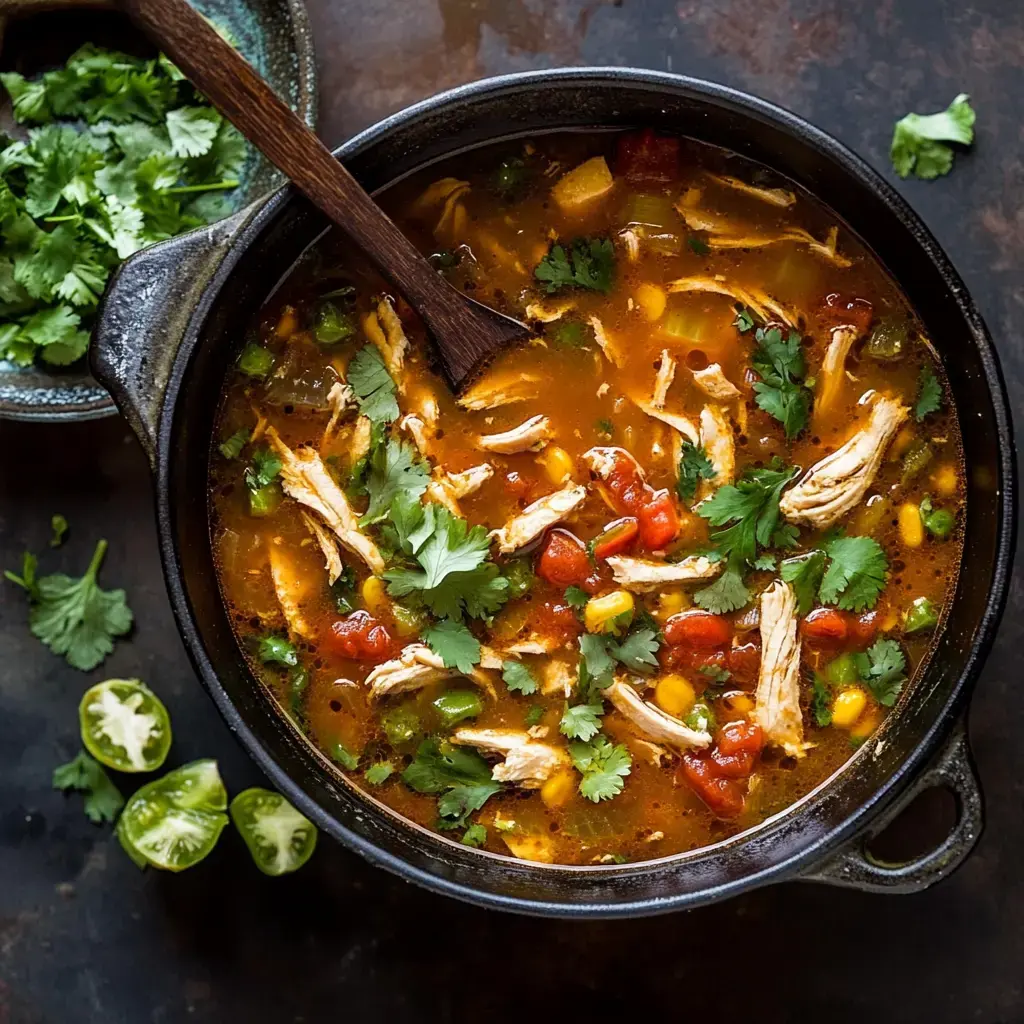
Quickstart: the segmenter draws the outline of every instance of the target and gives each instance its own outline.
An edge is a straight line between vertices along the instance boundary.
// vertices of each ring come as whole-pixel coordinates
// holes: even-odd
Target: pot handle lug
[[[972,763],[964,720],[960,720],[945,747],[932,764],[867,831],[801,879],[873,892],[912,893],[924,890],[950,875],[967,858],[980,836],[984,826],[983,798],[978,777]],[[947,788],[954,795],[957,807],[957,821],[950,833],[937,848],[909,862],[898,864],[889,864],[872,857],[867,848],[872,838],[879,834],[921,793],[933,787]]]
[[[101,385],[108,391],[140,441],[151,467],[155,469],[157,429],[168,379],[197,300],[228,251],[235,236],[263,203],[262,198],[220,221],[145,248],[127,259],[116,271],[103,299],[89,353],[90,370]]]

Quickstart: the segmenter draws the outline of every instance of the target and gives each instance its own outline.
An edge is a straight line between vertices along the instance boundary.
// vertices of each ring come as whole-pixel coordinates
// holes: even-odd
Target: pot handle
[[[802,879],[872,892],[911,893],[926,889],[951,874],[968,856],[980,836],[984,826],[983,801],[980,783],[972,763],[964,721],[961,719],[942,751],[931,765],[869,829]],[[933,787],[947,788],[954,795],[957,807],[957,821],[950,833],[937,848],[909,862],[898,864],[885,863],[871,856],[867,849],[869,841],[879,834],[921,793]]]
[[[159,419],[170,372],[193,312],[195,302],[226,255],[236,235],[263,203],[262,198],[223,220],[145,248],[128,258],[115,272],[103,298],[89,353],[90,369],[95,378],[107,390],[137,436],[153,469],[156,464],[156,441]]]

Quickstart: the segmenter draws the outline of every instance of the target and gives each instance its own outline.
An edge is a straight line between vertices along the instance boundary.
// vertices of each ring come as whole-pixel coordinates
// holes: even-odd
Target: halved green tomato
[[[172,736],[168,712],[160,700],[139,679],[110,679],[92,687],[84,694],[79,707],[80,727],[83,744],[91,755],[105,766],[124,772],[133,773],[153,771],[163,764],[171,744]]]
[[[255,787],[241,792],[231,802],[230,813],[236,827],[247,845],[258,868],[267,875],[277,876],[292,872],[304,865],[314,851],[318,833],[315,826],[278,793]]]
[[[148,865],[175,872],[195,865],[211,852],[228,820],[226,813],[227,794],[214,760],[199,760],[177,769],[139,789],[128,801],[118,822],[117,835],[126,852],[138,866]]]

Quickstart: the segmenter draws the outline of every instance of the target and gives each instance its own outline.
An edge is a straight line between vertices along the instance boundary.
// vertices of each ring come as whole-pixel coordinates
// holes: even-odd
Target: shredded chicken
[[[818,384],[814,404],[814,414],[816,418],[829,412],[834,406],[841,392],[845,377],[846,358],[861,333],[852,325],[841,325],[832,329],[830,342],[826,351],[818,378]]]
[[[700,417],[700,441],[715,471],[714,480],[701,480],[697,499],[703,499],[719,487],[732,483],[735,475],[735,444],[732,428],[727,415],[720,407],[708,405],[702,409]]]
[[[764,733],[767,742],[781,746],[789,756],[802,757],[809,744],[804,743],[799,684],[800,646],[797,630],[797,602],[792,586],[778,579],[760,598],[760,629],[762,644],[761,664],[755,699],[755,716]]]
[[[384,561],[374,542],[359,531],[357,518],[351,509],[343,493],[328,472],[318,454],[306,446],[293,451],[282,441],[275,428],[269,426],[266,436],[282,461],[281,478],[285,493],[317,513],[337,536],[343,547],[364,560],[372,572],[379,575],[384,571]]]
[[[650,703],[643,700],[632,686],[617,679],[602,692],[622,714],[651,739],[665,743],[678,749],[705,748],[711,745],[712,738],[709,732],[691,729],[682,722]]]
[[[605,560],[612,570],[615,582],[634,592],[647,592],[664,586],[713,578],[722,572],[725,562],[713,562],[701,555],[692,555],[675,562],[659,561],[622,555],[612,555]]]
[[[670,426],[678,434],[695,444],[699,443],[699,436],[698,429],[689,418],[681,414],[669,412],[658,408],[647,400],[633,397],[633,401],[645,414]]]
[[[310,594],[312,584],[310,579],[298,570],[288,552],[282,546],[270,541],[267,546],[272,579],[276,595],[287,625],[289,634],[293,637],[310,638],[313,632],[302,611],[301,604]]]
[[[719,363],[711,363],[704,370],[692,371],[695,384],[711,397],[719,401],[729,401],[737,398],[741,395],[739,389],[726,378]]]
[[[754,186],[734,177],[726,175],[720,175],[708,172],[707,177],[719,184],[751,196],[769,204],[779,207],[789,207],[796,203],[796,196],[793,192],[779,188],[771,189]]]
[[[663,410],[669,389],[674,379],[677,366],[676,360],[670,354],[666,348],[662,353],[650,404],[659,410]]]
[[[369,451],[372,438],[372,423],[368,417],[360,415],[355,422],[348,445],[349,462],[353,465],[365,456]]]
[[[467,410],[476,411],[495,408],[536,398],[538,392],[537,385],[541,378],[534,374],[515,372],[499,372],[489,374],[475,384],[458,399],[459,404]]]
[[[425,422],[417,415],[410,413],[403,416],[399,422],[399,427],[409,433],[421,455],[428,456],[432,446],[430,432]]]
[[[615,343],[611,340],[606,331],[601,320],[596,316],[592,316],[587,320],[594,332],[595,339],[607,359],[616,366],[622,366],[624,360]]]
[[[546,695],[558,694],[564,696],[567,700],[571,697],[576,681],[576,674],[568,663],[560,659],[550,659],[541,670],[541,692]]]
[[[422,216],[434,209],[441,207],[440,216],[433,229],[435,237],[447,243],[455,242],[464,232],[468,219],[462,198],[470,191],[470,183],[451,177],[445,177],[431,184],[415,201],[413,208],[416,213]]]
[[[503,760],[493,766],[492,777],[496,782],[515,782],[525,789],[537,788],[560,770],[570,765],[570,759],[564,749],[533,740],[527,732],[513,729],[486,729],[460,728],[451,735],[451,743],[473,746],[485,753],[502,755]]]
[[[457,473],[448,472],[443,475],[447,486],[456,498],[464,498],[478,491],[494,474],[494,467],[489,463],[483,463]]]
[[[375,312],[368,313],[363,321],[364,331],[371,342],[377,347],[388,370],[401,391],[402,387],[402,372],[409,343],[401,322],[388,298],[383,297],[378,301]]]
[[[340,576],[343,570],[343,565],[336,542],[333,536],[319,520],[303,511],[301,515],[305,525],[320,547],[325,559],[325,567],[328,573],[328,585],[333,585]]]
[[[505,649],[508,653],[519,656],[524,655],[544,655],[558,649],[562,646],[561,641],[554,637],[531,633],[529,636],[510,645]]]
[[[852,260],[839,253],[837,248],[838,230],[837,226],[831,227],[824,241],[819,241],[801,227],[791,226],[775,234],[721,235],[712,235],[706,240],[712,248],[725,249],[750,249],[763,247],[785,242],[796,242],[805,245],[812,251],[828,260],[837,267],[844,268],[852,266]]]
[[[539,451],[555,436],[548,416],[536,415],[511,429],[500,433],[478,436],[476,444],[481,449],[502,454],[511,454],[529,451]]]
[[[587,494],[586,487],[571,484],[536,501],[499,529],[492,531],[491,536],[497,541],[500,553],[508,554],[522,547],[538,536],[546,529],[565,518],[585,501]]]
[[[350,386],[340,380],[332,385],[327,397],[331,414],[323,434],[323,442],[327,441],[333,433],[340,419],[347,409],[356,405],[354,395]]]
[[[867,425],[858,431],[841,447],[812,466],[795,485],[783,494],[779,508],[784,517],[795,524],[803,523],[822,530],[831,527],[857,505],[873,482],[888,446],[909,413],[909,409],[896,401],[879,395],[873,404]]]
[[[536,321],[542,323],[548,323],[556,321],[575,308],[576,304],[574,300],[556,300],[549,304],[542,301],[535,301],[527,305],[525,309],[525,316],[527,320]]]
[[[465,677],[488,692],[491,697],[495,696],[492,680],[486,671],[476,667],[469,673],[461,673],[457,669],[445,667],[442,659],[423,644],[415,643],[407,646],[401,651],[399,657],[376,666],[365,679],[369,686],[371,700],[421,688],[435,682],[455,677]]]
[[[639,238],[637,232],[630,227],[619,232],[619,237],[623,242],[630,262],[636,262],[639,257]]]
[[[668,291],[673,293],[688,292],[707,292],[730,297],[748,307],[756,316],[765,321],[778,320],[790,327],[797,327],[799,316],[785,307],[760,290],[753,291],[706,276],[695,276],[675,280],[667,285]]]
[[[654,767],[661,767],[664,760],[670,753],[663,747],[650,741],[638,738],[633,738],[630,745],[649,761]],[[659,838],[663,838],[663,834],[659,833],[655,833]],[[650,841],[651,837],[647,840]]]

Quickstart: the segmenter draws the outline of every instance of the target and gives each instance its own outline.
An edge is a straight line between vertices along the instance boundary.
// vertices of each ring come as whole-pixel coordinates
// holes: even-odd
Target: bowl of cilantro
[[[216,224],[281,184],[281,175],[218,114],[165,57],[150,50],[121,17],[93,0],[14,0],[0,16],[2,94],[0,145],[0,417],[44,421],[89,419],[117,413],[113,400],[89,372],[86,356],[99,302],[110,277],[125,258],[152,244]],[[316,78],[312,40],[302,0],[201,0],[196,5],[312,127],[316,113]]]

